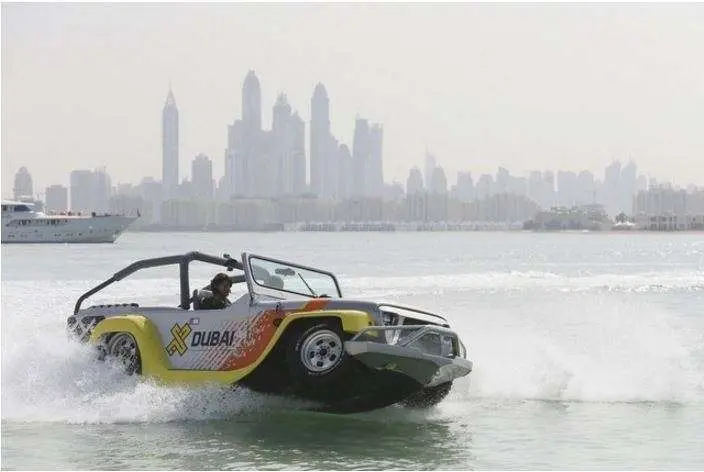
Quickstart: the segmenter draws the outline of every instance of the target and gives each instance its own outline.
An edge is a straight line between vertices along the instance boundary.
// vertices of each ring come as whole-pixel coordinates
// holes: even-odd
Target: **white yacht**
[[[30,203],[2,200],[2,218],[1,239],[2,243],[113,243],[126,228],[138,218],[138,216],[100,215],[93,213],[89,215],[83,215],[79,213],[67,212],[48,215],[35,209],[34,204]]]

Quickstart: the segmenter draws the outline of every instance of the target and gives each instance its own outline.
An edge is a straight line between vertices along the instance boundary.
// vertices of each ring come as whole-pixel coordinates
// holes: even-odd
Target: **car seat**
[[[193,294],[192,300],[194,310],[202,310],[202,301],[204,298],[212,296],[214,294],[208,289],[194,289]]]

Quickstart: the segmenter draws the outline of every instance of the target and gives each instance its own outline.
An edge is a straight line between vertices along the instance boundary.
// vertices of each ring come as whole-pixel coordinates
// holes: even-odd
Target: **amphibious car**
[[[114,358],[128,375],[139,374],[165,384],[218,384],[241,387],[262,393],[294,397],[311,402],[315,410],[336,413],[363,412],[396,404],[416,408],[427,408],[439,403],[448,394],[455,379],[468,375],[474,365],[467,359],[464,345],[442,316],[406,306],[343,298],[337,277],[328,271],[244,252],[239,261],[224,253],[223,257],[194,252],[184,254],[137,261],[80,296],[67,323],[68,331],[81,341],[95,346],[101,359]],[[86,299],[139,270],[168,265],[178,266],[180,285],[180,306],[149,307],[136,304],[103,304],[81,308]],[[246,284],[246,291],[225,308],[205,310],[201,305],[202,297],[208,295],[209,286],[190,290],[189,266],[194,261],[211,264],[214,271],[236,272],[228,276],[236,288]]]

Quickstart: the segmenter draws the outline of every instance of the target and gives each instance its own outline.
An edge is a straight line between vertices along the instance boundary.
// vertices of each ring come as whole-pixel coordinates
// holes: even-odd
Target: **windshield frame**
[[[277,298],[290,298],[291,295],[309,298],[320,298],[319,295],[308,292],[302,292],[269,286],[260,283],[254,276],[255,271],[264,271],[268,275],[277,275],[275,274],[270,274],[268,270],[256,264],[257,260],[278,264],[289,267],[293,269],[297,269],[313,272],[329,277],[333,281],[337,293],[333,295],[328,293],[329,298],[343,298],[338,279],[332,272],[321,269],[270,257],[253,254],[243,253],[242,257],[245,267],[246,278],[251,295],[260,295],[271,296]],[[298,270],[295,272],[299,274]]]

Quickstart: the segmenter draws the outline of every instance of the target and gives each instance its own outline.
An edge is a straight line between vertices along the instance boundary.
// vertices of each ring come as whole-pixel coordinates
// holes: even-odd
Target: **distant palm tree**
[[[628,219],[624,212],[620,212],[615,218],[616,222],[619,223],[625,223],[627,220]]]

